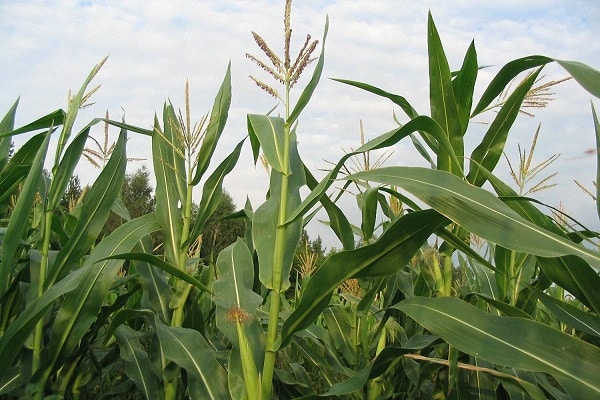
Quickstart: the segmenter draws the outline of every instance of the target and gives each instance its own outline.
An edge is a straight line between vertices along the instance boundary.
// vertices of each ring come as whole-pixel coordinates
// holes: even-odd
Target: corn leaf
[[[282,118],[256,114],[249,114],[247,118],[248,120],[248,131],[251,138],[251,143],[260,143],[264,156],[272,168],[277,171],[287,175],[290,173],[290,165],[285,165],[284,142],[289,139],[285,137],[285,132],[284,128],[285,122]],[[257,150],[255,150],[255,162],[256,158]]]
[[[460,161],[464,155],[463,132],[460,120],[452,83],[450,69],[442,45],[441,41],[430,12],[428,15],[428,48],[429,60],[430,100],[431,116],[440,126],[449,140],[453,149],[453,153]],[[452,153],[443,151],[438,149],[437,165],[439,169],[451,172],[453,174],[462,176],[462,168],[457,168],[452,162]]]
[[[154,169],[156,178],[156,187],[155,191],[156,201],[156,214],[163,233],[163,245],[167,261],[173,265],[179,265],[179,249],[181,242],[181,234],[183,226],[180,209],[183,199],[177,183],[180,178],[177,174],[185,173],[182,169],[182,160],[180,156],[174,149],[174,144],[169,142],[173,139],[171,124],[177,123],[172,107],[165,105],[164,110],[165,127],[164,132],[161,130],[157,119],[155,119],[155,131],[152,137],[152,148]],[[175,166],[176,162],[179,167]]]
[[[478,103],[472,113],[472,117],[477,115],[485,111],[492,101],[500,95],[514,78],[522,72],[532,68],[539,67],[552,62],[552,59],[544,56],[534,55],[513,60],[503,66],[493,79],[485,90]]]
[[[50,138],[50,133],[39,134],[43,140],[32,163],[30,170],[25,180],[20,194],[7,226],[3,243],[2,244],[0,263],[0,297],[3,295],[9,283],[10,277],[14,268],[17,264],[29,224],[29,215],[33,206],[38,189],[38,185],[42,179],[42,172]]]
[[[463,352],[476,356],[496,364],[515,368],[549,373],[557,379],[574,398],[594,398],[600,396],[600,384],[597,379],[596,366],[600,364],[600,349],[579,339],[532,320],[510,317],[500,317],[489,314],[459,299],[450,297],[440,298],[427,298],[419,297],[402,301],[393,307],[404,312],[430,332],[443,339]],[[587,396],[577,397],[583,394]]]
[[[17,100],[11,107],[3,118],[0,122],[0,171],[2,171],[8,160],[10,152],[12,141],[10,138],[2,136],[4,134],[13,130],[14,129],[14,125],[17,107],[20,100]]]
[[[217,208],[221,200],[223,182],[225,178],[234,168],[239,158],[244,141],[243,139],[234,149],[219,165],[203,185],[202,196],[198,209],[196,220],[187,240],[182,246],[188,246],[201,234],[207,220]]]
[[[166,358],[183,368],[187,371],[188,387],[190,397],[196,399],[213,399],[218,400],[230,398],[227,386],[227,374],[215,357],[215,354],[201,334],[197,331],[191,329],[178,327],[170,327],[156,321],[156,329],[162,350]]]
[[[387,229],[375,243],[354,250],[344,251],[335,254],[328,258],[312,276],[304,288],[301,299],[293,313],[287,318],[282,328],[282,347],[287,344],[295,332],[306,328],[312,323],[328,304],[333,292],[341,283],[350,278],[391,275],[403,267],[431,234],[448,223],[448,220],[432,210],[412,212],[399,219]]]
[[[126,141],[126,131],[121,131],[111,157],[106,165],[86,195],[81,210],[76,227],[69,239],[58,254],[57,259],[45,283],[46,289],[64,274],[64,269],[77,264],[82,257],[89,252],[90,248],[94,245],[110,213],[111,208],[120,191],[123,181],[127,162],[125,149]],[[68,158],[70,147],[65,153]],[[61,201],[58,196],[56,202]]]
[[[463,63],[460,70],[452,81],[452,85],[458,111],[463,136],[465,134],[469,121],[471,109],[473,101],[473,95],[478,72],[477,53],[473,42],[472,41],[463,59]]]
[[[322,42],[322,49],[311,79],[303,91],[292,111],[289,116],[288,120],[286,122],[288,126],[292,126],[308,103],[317,86],[321,76],[324,64],[324,48],[329,26],[329,19],[327,18],[326,20]]]
[[[192,182],[194,186],[198,184],[209,165],[219,139],[223,131],[228,117],[228,113],[231,102],[231,63],[227,68],[226,74],[219,90],[215,98],[210,117],[204,138],[196,159],[196,168]]]
[[[118,260],[108,260],[100,261],[108,256],[128,251],[143,237],[159,228],[154,214],[148,214],[125,223],[104,239],[94,248],[81,267],[72,272],[47,290],[38,298],[32,301],[22,313],[12,322],[0,340],[0,363],[10,366],[21,350],[23,344],[33,330],[37,322],[55,301],[68,293],[78,291],[76,295],[70,295],[70,299],[64,303],[75,309],[66,310],[67,306],[63,304],[60,314],[61,319],[55,322],[55,326],[73,323],[78,317],[77,311],[86,306],[86,318],[89,324],[97,317],[97,313],[107,291],[106,282],[110,285],[116,277],[116,273],[123,263]],[[97,308],[84,304],[86,295],[96,302]],[[54,337],[53,346],[64,346],[64,338],[57,343]],[[53,335],[59,334],[60,329],[53,329]],[[64,331],[65,337],[70,332]],[[99,283],[99,278],[105,278]],[[73,343],[77,343],[74,337]]]
[[[282,205],[282,189],[283,173],[273,170],[271,174],[271,178],[269,190],[270,196],[254,213],[252,224],[252,233],[255,249],[257,253],[260,265],[259,272],[260,281],[269,289],[277,287],[284,290],[290,287],[289,276],[297,244],[300,238],[302,227],[301,221],[296,221],[284,227],[279,227],[278,219]],[[295,134],[290,139],[290,174],[288,178],[287,197],[287,204],[283,205],[286,210],[286,218],[290,215],[291,211],[296,209],[300,203],[300,188],[305,185],[304,168],[297,150]],[[285,245],[281,270],[281,281],[276,283],[274,279],[275,242],[275,236],[278,229],[285,229]]]
[[[544,257],[554,257],[572,254],[581,257],[594,266],[600,268],[600,255],[530,222],[523,218],[490,193],[480,188],[472,186],[451,174],[441,171],[417,167],[390,167],[358,173],[348,177],[351,179],[362,179],[400,187],[412,194],[465,229],[485,239],[510,249]]]
[[[158,381],[152,370],[148,355],[140,343],[139,339],[142,334],[125,325],[121,325],[115,330],[114,335],[118,342],[120,351],[119,353],[124,362],[125,370],[129,378],[132,380],[147,400],[155,398],[158,388]]]
[[[555,315],[557,319],[563,322],[569,326],[579,331],[598,337],[600,337],[600,317],[591,313],[585,311],[573,305],[550,296],[545,293],[530,286],[529,288],[533,293],[544,305],[548,309]]]
[[[480,165],[492,172],[502,155],[509,132],[520,111],[523,100],[535,82],[541,70],[541,67],[520,84],[504,103],[485,134],[481,142],[473,151],[470,158],[470,169],[467,178],[469,182],[476,186],[482,186],[485,182],[485,178],[480,172]]]
[[[600,98],[600,71],[594,69],[587,65],[580,62],[555,59],[554,60],[562,67],[587,91],[595,97]]]
[[[461,164],[454,154],[450,143],[444,132],[436,122],[429,117],[425,116],[418,116],[410,121],[405,125],[381,135],[371,140],[360,147],[356,151],[345,154],[319,184],[313,188],[311,192],[288,218],[286,224],[290,223],[294,221],[307,213],[309,209],[317,203],[335,180],[340,170],[346,161],[351,157],[368,151],[380,149],[391,146],[395,144],[405,137],[416,131],[421,131],[429,132],[438,142],[441,148],[450,154],[456,168],[460,168]]]

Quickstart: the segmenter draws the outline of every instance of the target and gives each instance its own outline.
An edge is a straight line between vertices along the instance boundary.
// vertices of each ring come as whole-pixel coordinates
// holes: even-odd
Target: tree
[[[153,189],[150,184],[149,173],[148,169],[144,165],[134,172],[126,175],[121,190],[120,198],[128,211],[131,218],[135,218],[149,213],[154,211],[155,201],[153,194]],[[102,232],[103,236],[107,235],[110,233],[124,222],[122,217],[112,211],[109,217]]]
[[[235,205],[231,196],[224,190],[219,204],[214,213],[208,218],[202,234],[202,241],[200,257],[207,261],[215,261],[219,252],[229,245],[235,242],[238,237],[244,236],[245,227],[245,223],[243,219],[222,219],[235,211]],[[194,209],[194,219],[197,212],[197,206]]]

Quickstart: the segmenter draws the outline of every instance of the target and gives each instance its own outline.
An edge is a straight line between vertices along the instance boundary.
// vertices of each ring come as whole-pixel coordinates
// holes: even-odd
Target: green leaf
[[[78,112],[84,105],[89,95],[97,89],[93,89],[90,92],[86,93],[88,86],[104,64],[108,57],[105,57],[91,70],[81,87],[73,97],[69,98],[69,106],[62,122],[62,129],[58,139],[54,161],[57,164],[61,158],[64,149],[70,137]]]
[[[474,42],[472,41],[466,53],[460,70],[454,79],[452,85],[457,107],[463,134],[465,133],[469,123],[470,114],[473,101],[473,96],[478,70],[477,54],[475,48]]]
[[[50,138],[50,133],[38,134],[43,141],[40,146],[34,159],[14,209],[9,220],[1,250],[0,265],[0,296],[3,295],[10,280],[10,276],[19,259],[23,243],[28,229],[30,225],[29,220],[29,216],[34,203],[40,181],[42,180],[42,172]]]
[[[79,333],[83,334],[96,318],[105,295],[116,277],[116,273],[123,263],[118,260],[110,260],[100,261],[108,256],[128,251],[143,237],[159,228],[156,222],[156,217],[152,214],[148,214],[125,223],[104,239],[94,248],[81,267],[72,272],[47,290],[38,298],[32,301],[27,307],[10,325],[0,340],[0,365],[11,365],[21,350],[24,342],[33,330],[37,322],[56,300],[74,291],[64,302],[60,312],[56,317],[53,329],[53,336],[63,332],[63,339],[54,337],[52,341],[53,353],[56,358],[57,347],[63,347],[76,319]],[[72,344],[77,344],[80,340],[75,336],[70,338]],[[79,313],[84,311],[85,321],[79,320]],[[46,364],[50,367],[53,362],[48,359]],[[86,297],[94,301],[86,303]]]
[[[402,217],[392,224],[375,243],[358,249],[340,252],[329,257],[311,277],[304,289],[299,303],[294,311],[283,324],[282,331],[282,347],[288,343],[294,333],[309,326],[328,304],[333,292],[341,283],[350,278],[391,275],[404,267],[404,266],[431,234],[448,223],[448,220],[433,210],[413,212]]]
[[[354,237],[351,225],[343,211],[327,196],[322,196],[320,202],[329,217],[329,225],[342,244],[344,250],[354,249]],[[313,189],[319,184],[308,168],[305,165],[304,170],[306,179],[306,183],[309,189]]]
[[[229,313],[239,310],[247,315],[248,319],[253,319],[258,307],[263,301],[262,297],[252,290],[254,281],[254,267],[252,257],[244,241],[239,238],[235,243],[222,250],[218,257],[216,265],[219,277],[213,284],[214,296],[213,300],[217,306],[217,326],[233,343],[237,343],[237,334],[234,321]]]
[[[158,382],[151,368],[151,364],[147,354],[140,343],[139,338],[143,336],[142,334],[125,325],[121,325],[115,330],[114,334],[119,344],[119,353],[124,362],[125,370],[129,378],[133,380],[137,387],[147,399],[155,399],[158,388]]]
[[[538,257],[538,264],[546,276],[569,292],[597,313],[600,312],[600,294],[596,289],[600,284],[600,276],[581,258],[573,256],[566,256],[557,258],[548,258]],[[529,202],[519,201],[511,201],[507,204],[521,216],[538,226],[562,236],[562,230],[556,226],[554,222]],[[482,172],[492,185],[497,193],[504,198],[518,195],[515,191],[487,170],[481,168]]]
[[[587,65],[580,62],[555,59],[554,60],[562,67],[586,90],[595,97],[600,98],[600,71],[594,69]]]
[[[453,155],[453,150],[449,141],[444,132],[436,122],[429,117],[425,116],[418,116],[410,121],[405,125],[381,135],[371,140],[360,147],[356,151],[348,153],[342,157],[327,175],[311,192],[305,199],[287,219],[286,224],[291,223],[305,214],[313,206],[318,202],[335,180],[341,168],[348,159],[358,154],[391,146],[395,144],[405,137],[416,131],[422,130],[431,134],[437,140],[443,150]],[[452,159],[455,166],[459,169],[461,164],[454,155]]]
[[[593,103],[591,101],[591,106],[594,124],[595,135],[596,139],[596,145],[597,149],[600,149],[600,122],[598,119]],[[596,208],[598,217],[600,218],[600,186],[596,184]],[[600,182],[600,151],[596,151],[597,162],[596,173],[597,177],[596,178],[596,182]]]
[[[394,104],[398,105],[407,115],[410,119],[416,118],[419,114],[406,99],[402,96],[391,93],[369,84],[350,80],[340,79],[333,79],[333,80],[352,86],[362,89],[366,91],[391,100]]]
[[[89,252],[90,248],[94,245],[110,213],[111,208],[120,191],[124,178],[127,160],[126,155],[126,132],[122,130],[110,159],[90,189],[85,196],[75,230],[58,254],[57,259],[44,284],[46,288],[50,286],[64,274],[64,269],[77,264],[82,257]],[[57,204],[60,198],[56,197]],[[68,150],[64,153],[68,156]]]
[[[4,117],[0,122],[0,173],[8,160],[10,152],[12,141],[10,138],[2,136],[4,134],[13,130],[15,121],[16,112],[19,101],[20,100],[16,100],[13,104]]]
[[[215,98],[209,121],[202,144],[197,156],[195,173],[192,181],[192,185],[197,185],[206,171],[208,167],[219,139],[224,129],[228,117],[228,113],[231,102],[231,65],[229,62],[225,77]]]
[[[280,228],[278,220],[282,205],[282,188],[283,174],[278,171],[272,170],[269,190],[270,196],[254,213],[252,224],[252,234],[259,261],[259,278],[265,287],[272,289],[276,287],[285,290],[290,287],[289,276],[297,244],[300,238],[302,227],[302,222],[298,221]],[[300,203],[300,188],[305,185],[304,168],[297,150],[295,135],[290,138],[290,163],[291,173],[288,178],[287,196],[287,204],[284,205],[286,210],[286,218]],[[275,237],[278,229],[285,229],[285,240],[283,252],[281,271],[281,281],[276,283],[274,279],[276,243]]]
[[[366,243],[373,235],[377,216],[378,192],[378,188],[368,188],[366,191],[357,195],[357,201],[358,201],[362,216],[361,223],[362,238]]]
[[[65,151],[62,159],[57,167],[52,172],[52,180],[48,194],[48,203],[45,210],[53,210],[57,208],[61,199],[78,163],[81,156],[90,131],[90,124],[78,134]]]
[[[292,126],[308,103],[318,84],[322,73],[324,62],[324,50],[329,24],[329,20],[327,16],[322,42],[322,49],[314,71],[310,81],[303,91],[301,95],[289,116],[286,122],[288,126]]]
[[[213,399],[218,400],[230,398],[227,388],[227,374],[215,357],[214,352],[200,333],[192,329],[177,327],[169,327],[157,321],[156,328],[161,347],[167,359],[172,361],[187,371],[188,389],[191,399]]]
[[[456,298],[424,298],[420,297],[402,301],[393,307],[404,312],[428,330],[462,351],[500,365],[521,369],[550,373],[573,395],[575,390],[579,394],[587,394],[586,398],[594,398],[600,396],[600,384],[597,379],[596,366],[600,364],[600,349],[574,337],[532,320],[510,317],[500,317],[488,314],[469,304]]]
[[[260,390],[257,385],[260,380],[256,367],[264,363],[264,333],[255,314],[263,299],[260,295],[252,290],[254,281],[254,266],[251,254],[243,240],[239,238],[236,242],[220,252],[216,265],[219,278],[213,283],[214,299],[217,316],[216,320],[218,329],[224,333],[239,351],[229,357],[239,358],[243,372],[246,389],[249,398],[255,397]],[[234,377],[230,375],[230,380]]]
[[[509,132],[520,111],[521,106],[525,97],[535,82],[541,70],[541,67],[520,84],[504,103],[485,134],[481,142],[473,151],[470,158],[470,169],[467,178],[469,182],[476,186],[482,186],[485,181],[484,176],[480,174],[480,165],[489,171],[493,171],[502,155]]]
[[[203,187],[202,197],[198,209],[196,220],[188,239],[182,246],[189,246],[201,234],[207,220],[217,208],[221,200],[223,180],[234,168],[239,158],[244,141],[243,139],[235,148],[230,155],[227,156],[215,170],[207,180]]]
[[[487,87],[472,113],[472,117],[477,115],[485,111],[492,101],[502,93],[513,79],[522,72],[529,69],[545,65],[553,61],[552,59],[544,56],[534,55],[513,60],[503,66]]]
[[[390,167],[353,174],[348,179],[364,179],[403,188],[465,229],[485,239],[510,249],[545,257],[553,257],[571,254],[581,257],[593,265],[600,267],[600,255],[596,253],[527,221],[490,193],[480,188],[472,186],[455,176],[446,172],[418,167]]]
[[[287,175],[290,173],[290,166],[285,164],[285,156],[284,152],[286,138],[284,129],[285,121],[279,117],[271,117],[266,115],[252,114],[248,114],[247,118],[248,122],[248,131],[251,138],[257,138],[250,142],[255,143],[256,139],[260,144],[264,155],[269,164],[274,170]],[[255,148],[255,163],[257,158],[257,151]]]
[[[431,116],[440,126],[451,143],[454,154],[460,161],[464,154],[463,134],[464,132],[459,115],[451,79],[451,75],[448,63],[442,45],[441,41],[430,12],[428,15],[428,48],[429,60],[430,98]],[[442,152],[439,148],[437,163],[438,168],[452,173],[456,175],[462,176],[462,169],[454,168],[451,157],[451,153]]]
[[[35,121],[15,130],[0,133],[0,138],[3,138],[29,132],[41,130],[49,130],[61,125],[64,121],[65,117],[65,113],[61,108]]]
[[[12,157],[0,171],[0,187],[2,187],[2,193],[0,193],[0,201],[4,201],[10,197],[21,182],[27,177],[36,156],[45,140],[46,135],[42,134],[38,134],[31,138],[18,149]]]
[[[210,292],[210,290],[206,286],[189,274],[170,264],[159,257],[148,253],[129,253],[118,254],[106,258],[108,259],[131,260],[144,261],[194,286],[203,291]]]
[[[573,305],[550,296],[545,293],[531,286],[529,287],[534,294],[558,319],[576,330],[598,337],[600,337],[600,317],[591,313],[585,311]]]
[[[162,132],[157,119],[155,119],[155,131],[152,136],[152,148],[154,169],[156,178],[156,187],[155,191],[156,201],[156,214],[163,233],[163,241],[164,251],[168,262],[174,265],[179,265],[179,249],[181,242],[181,234],[183,227],[180,209],[182,199],[177,182],[181,177],[176,176],[180,173],[184,173],[181,166],[182,160],[174,149],[174,144],[168,142],[173,139],[172,128],[165,126],[165,132]],[[165,105],[163,113],[167,125],[178,123],[171,108]],[[175,157],[177,159],[178,171],[175,166]]]

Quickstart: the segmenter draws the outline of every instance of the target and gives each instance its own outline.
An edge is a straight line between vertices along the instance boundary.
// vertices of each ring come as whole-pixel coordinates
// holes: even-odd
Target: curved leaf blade
[[[188,388],[191,398],[202,399],[213,399],[218,400],[231,398],[227,389],[227,374],[215,357],[214,352],[200,333],[192,329],[177,327],[169,327],[157,321],[156,328],[161,347],[167,359],[171,360],[188,372]]]
[[[288,139],[285,136],[285,121],[279,117],[273,117],[265,115],[255,114],[248,114],[247,118],[248,126],[248,131],[253,142],[258,141],[269,164],[275,170],[284,174],[289,174],[289,164],[285,164],[284,146],[284,141]]]
[[[420,297],[402,301],[393,307],[404,312],[428,330],[462,351],[493,363],[520,369],[545,372],[551,374],[569,390],[575,389],[579,393],[586,393],[588,399],[600,396],[600,383],[597,378],[596,368],[600,363],[600,349],[579,339],[532,320],[510,317],[500,317],[489,314],[459,299],[450,297],[438,298],[426,298]]]
[[[418,167],[388,167],[375,170],[361,172],[349,176],[350,179],[362,179],[401,187],[464,228],[488,240],[510,249],[545,257],[555,257],[570,254],[579,256],[600,269],[600,255],[526,220],[486,190],[470,185],[461,179],[447,172]]]
[[[284,323],[282,330],[282,346],[286,345],[291,339],[294,333],[309,326],[328,304],[334,289],[347,279],[356,277],[383,276],[395,273],[409,260],[431,234],[448,223],[448,220],[433,210],[412,212],[399,219],[384,232],[377,242],[370,245],[353,250],[337,253],[328,258],[322,265],[311,277],[303,291],[302,296],[295,310]]]

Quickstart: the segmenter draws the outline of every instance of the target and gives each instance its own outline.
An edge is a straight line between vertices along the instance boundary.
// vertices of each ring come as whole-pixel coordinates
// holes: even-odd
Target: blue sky
[[[20,96],[17,125],[24,124],[59,107],[66,107],[68,88],[77,89],[91,68],[106,55],[111,55],[94,82],[103,85],[93,98],[95,105],[81,112],[80,126],[108,110],[115,120],[125,116],[127,122],[148,128],[169,97],[176,107],[182,107],[185,80],[190,80],[192,111],[198,118],[209,110],[228,63],[232,64],[233,98],[229,121],[216,157],[223,157],[246,135],[245,114],[266,112],[277,103],[255,87],[247,75],[269,79],[244,56],[247,51],[261,57],[249,31],[260,33],[276,51],[282,47],[282,1],[261,0],[180,1],[57,1],[27,0],[16,2],[0,0],[0,82],[2,89],[0,108],[5,111]],[[431,10],[452,68],[458,68],[471,39],[475,39],[480,65],[492,65],[479,73],[478,95],[502,65],[515,58],[535,54],[584,62],[598,69],[600,64],[600,3],[594,0],[528,2],[518,1],[437,1],[373,0],[295,1],[292,8],[293,48],[300,46],[307,32],[320,39],[327,14],[330,20],[324,77],[297,128],[301,156],[314,171],[329,167],[325,160],[336,161],[345,151],[359,146],[361,119],[368,139],[394,128],[393,113],[402,113],[389,102],[327,79],[336,77],[366,82],[406,97],[420,113],[428,114],[428,91],[426,34],[427,12]],[[584,152],[595,147],[589,95],[570,80],[555,89],[555,101],[533,118],[521,117],[506,148],[513,160],[519,143],[526,148],[538,124],[542,123],[537,161],[561,152],[559,160],[547,171],[560,173],[555,181],[560,186],[537,197],[556,206],[561,200],[572,214],[595,225],[594,204],[572,183],[575,178],[590,187],[595,177],[595,157]],[[240,206],[248,195],[257,207],[266,192],[267,176],[261,167],[252,165],[250,146],[225,186]],[[396,146],[388,164],[425,165],[408,141]],[[150,162],[150,143],[147,138],[131,136],[128,155],[149,160],[130,164],[130,171]],[[92,179],[98,172],[83,160],[78,172],[82,180]],[[567,74],[553,64],[545,70],[546,79],[559,79]],[[474,147],[482,134],[476,129],[466,135],[467,146]],[[318,224],[308,229],[325,237],[328,246],[337,245]],[[351,214],[357,209],[349,198],[344,204]],[[91,135],[100,138],[104,127],[96,126]]]

